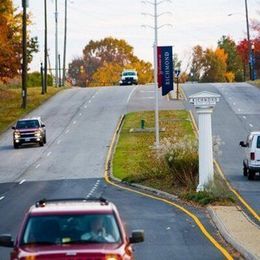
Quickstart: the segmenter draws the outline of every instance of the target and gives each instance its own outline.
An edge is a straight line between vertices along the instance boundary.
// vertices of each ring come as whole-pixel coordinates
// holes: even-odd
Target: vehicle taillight
[[[122,258],[118,255],[110,254],[105,256],[107,257],[104,259],[109,260],[121,260]]]
[[[250,153],[250,158],[251,160],[255,160],[255,153],[253,152]]]

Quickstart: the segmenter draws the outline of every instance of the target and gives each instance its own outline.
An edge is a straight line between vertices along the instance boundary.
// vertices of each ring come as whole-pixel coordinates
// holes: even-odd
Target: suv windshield
[[[37,120],[21,120],[23,121],[18,121],[16,127],[16,128],[20,129],[33,128],[38,128],[39,126],[39,121]]]
[[[125,72],[124,71],[123,76],[135,76],[137,74],[134,72]]]
[[[120,232],[115,218],[113,214],[78,214],[74,215],[59,215],[31,216],[28,220],[22,236],[21,244],[41,244],[46,245],[82,243],[120,243],[121,239]]]

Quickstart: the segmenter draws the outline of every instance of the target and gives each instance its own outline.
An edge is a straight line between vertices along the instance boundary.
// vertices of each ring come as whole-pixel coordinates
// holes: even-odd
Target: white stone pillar
[[[214,174],[213,161],[213,149],[212,134],[212,130],[211,115],[215,106],[217,102],[219,102],[220,95],[214,93],[203,91],[204,92],[197,93],[189,97],[189,102],[195,105],[196,111],[198,115],[199,129],[199,184],[196,191],[202,191],[206,189],[209,184],[213,181]]]
[[[212,137],[211,114],[213,111],[212,107],[207,109],[203,108],[204,109],[197,108],[196,110],[198,114],[199,128],[199,184],[197,188],[197,191],[201,191],[205,189],[205,188],[209,183],[209,182],[213,181],[214,170],[213,169],[213,158]]]

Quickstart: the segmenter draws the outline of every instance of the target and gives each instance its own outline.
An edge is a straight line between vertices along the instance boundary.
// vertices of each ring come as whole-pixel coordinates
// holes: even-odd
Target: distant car
[[[141,230],[133,231],[132,236],[128,238],[122,221],[115,205],[102,198],[98,199],[78,199],[56,200],[45,200],[39,201],[33,206],[29,210],[26,214],[16,239],[15,243],[10,235],[0,235],[0,246],[13,247],[11,254],[11,260],[20,259],[78,259],[119,260],[128,260],[133,259],[133,250],[131,244],[144,241],[144,232]]]
[[[133,84],[137,85],[138,83],[138,74],[136,70],[132,69],[125,69],[121,74],[121,78],[119,82],[120,85],[133,85]]]
[[[15,126],[12,127],[13,131],[13,145],[15,149],[19,148],[21,144],[28,143],[38,143],[41,147],[42,145],[43,147],[46,142],[46,133],[45,124],[42,122],[40,117],[36,117],[38,118],[31,118],[21,119],[17,121]]]
[[[260,173],[260,131],[256,131],[258,132],[250,132],[250,133],[247,137],[246,141],[241,141],[240,144],[241,147],[245,147],[245,158],[243,161],[243,172],[244,176],[248,176],[249,181],[254,179],[257,172]]]

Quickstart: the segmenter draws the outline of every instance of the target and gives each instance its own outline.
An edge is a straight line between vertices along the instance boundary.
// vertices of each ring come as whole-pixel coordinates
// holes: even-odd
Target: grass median
[[[154,146],[155,135],[154,132],[154,112],[151,111],[130,113],[126,115],[120,134],[113,158],[113,175],[123,181],[133,183],[137,183],[167,192],[171,194],[177,195],[185,199],[194,201],[204,205],[217,203],[226,205],[233,202],[234,198],[223,180],[216,175],[213,183],[207,192],[196,193],[196,189],[198,182],[198,143],[192,127],[189,112],[182,110],[175,110],[173,111],[160,111],[160,142],[160,149],[155,151]],[[145,123],[143,129],[141,122],[143,119]]]
[[[27,89],[27,108],[22,110],[21,105],[22,100],[21,97],[21,89],[15,88],[10,88],[6,86],[0,86],[0,133],[7,129],[13,122],[30,112],[59,91],[62,89],[60,88],[48,87],[48,93],[43,95],[41,93],[41,87],[32,87]]]

